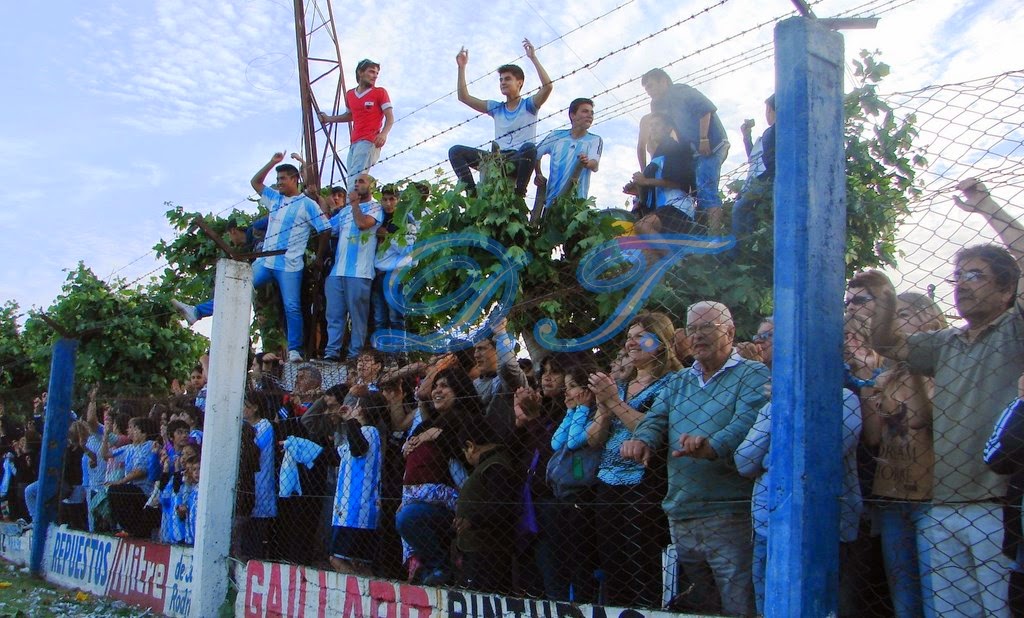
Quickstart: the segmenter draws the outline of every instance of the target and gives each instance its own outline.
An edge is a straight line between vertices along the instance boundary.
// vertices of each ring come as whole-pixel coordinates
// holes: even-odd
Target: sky
[[[6,153],[10,193],[1,212],[0,301],[15,299],[23,310],[47,307],[57,295],[68,271],[82,260],[100,277],[133,280],[159,269],[152,245],[173,235],[164,216],[167,201],[190,210],[225,214],[233,207],[251,208],[249,179],[277,150],[300,151],[301,122],[292,7],[286,0],[223,0],[213,3],[167,0],[129,2],[55,0],[9,3],[4,9],[7,32],[1,41],[8,92],[0,120],[0,151]],[[442,0],[429,6],[405,0],[335,2],[340,45],[349,88],[357,61],[368,56],[382,65],[378,84],[389,91],[398,120],[373,174],[381,180],[432,179],[435,167],[451,175],[444,157],[453,143],[478,145],[492,138],[493,124],[455,100],[456,54],[462,45],[470,51],[470,93],[480,98],[498,98],[496,66],[515,61],[526,69],[526,91],[539,84],[523,53],[522,38],[528,37],[555,83],[553,94],[542,110],[539,135],[567,124],[564,109],[575,96],[593,96],[597,111],[592,131],[604,137],[604,157],[590,188],[600,208],[623,206],[622,186],[636,169],[636,127],[649,102],[637,78],[650,67],[665,66],[672,77],[698,87],[716,104],[733,145],[725,170],[738,168],[745,159],[738,129],[744,118],[757,119],[756,135],[764,128],[763,101],[773,88],[772,21],[792,13],[792,4],[782,0],[710,0],[669,3],[652,0],[605,0],[505,3],[499,11],[480,12],[475,2]],[[935,84],[954,83],[1020,68],[1019,39],[1024,20],[1016,0],[822,0],[813,6],[818,17],[880,15],[878,29],[844,32],[848,59],[864,48],[880,50],[894,71],[880,91],[905,92]],[[937,196],[918,210],[904,233],[919,246],[938,247],[907,261],[915,285],[941,269],[956,242],[987,235],[983,223],[950,207],[950,179],[972,170],[950,168],[932,187]],[[313,55],[330,52],[323,38],[313,43]],[[1022,151],[1011,146],[1006,156],[1019,163]],[[318,86],[318,97],[329,106],[328,89]]]

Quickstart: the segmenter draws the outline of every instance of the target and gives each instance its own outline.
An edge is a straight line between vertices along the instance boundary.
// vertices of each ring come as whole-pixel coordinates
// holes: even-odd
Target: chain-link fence
[[[570,195],[536,211],[553,236],[530,230],[530,209],[514,198],[511,179],[498,174],[471,200],[443,188],[394,195],[400,214],[419,224],[420,240],[398,252],[400,265],[433,278],[404,280],[405,316],[385,285],[350,316],[379,331],[360,352],[351,335],[319,343],[320,356],[351,358],[288,362],[283,352],[254,355],[246,387],[242,443],[237,452],[205,452],[202,442],[205,396],[203,369],[170,399],[95,390],[80,404],[67,449],[60,518],[72,527],[180,544],[194,544],[200,460],[239,458],[231,554],[239,561],[273,561],[433,586],[454,586],[511,596],[628,607],[745,615],[763,611],[770,511],[772,315],[787,310],[772,303],[772,134],[745,140],[751,164],[724,174],[732,193],[717,210],[700,198],[702,171],[663,146],[672,136],[657,115],[646,120],[654,166],[633,177],[635,212],[595,211]],[[852,616],[1010,615],[1024,608],[1016,567],[1021,537],[1021,411],[1014,404],[1024,367],[1024,327],[1014,292],[1024,251],[1024,227],[1019,222],[1024,73],[882,96],[877,134],[861,125],[847,138],[851,168],[877,178],[850,177],[850,261],[859,267],[884,266],[895,286],[878,271],[854,275],[847,289],[842,406],[842,487],[837,535],[815,541],[840,545],[840,614]],[[41,428],[4,417],[4,518],[30,520]],[[865,193],[894,194],[879,178],[894,180],[908,207],[875,209]],[[482,297],[476,311],[501,313],[481,337],[460,310]],[[851,144],[861,138],[878,145],[863,151],[878,164],[865,173]],[[519,236],[547,251],[528,264],[512,241]],[[440,235],[469,227],[504,246]],[[638,273],[659,263],[656,286],[637,292]],[[487,275],[513,291],[504,299],[478,284]],[[15,393],[5,406],[26,408],[34,393]],[[681,246],[657,242],[657,233],[686,234]],[[413,227],[406,222],[390,229],[403,238]],[[343,281],[328,292],[356,295]],[[718,242],[731,228],[738,242]],[[497,218],[495,204],[514,215]]]

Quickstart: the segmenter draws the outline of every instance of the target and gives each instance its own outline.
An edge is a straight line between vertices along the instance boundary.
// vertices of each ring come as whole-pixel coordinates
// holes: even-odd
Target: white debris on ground
[[[130,605],[121,601],[97,597],[88,593],[60,588],[30,579],[28,568],[20,568],[14,565],[6,564],[0,571],[0,618],[27,618],[61,617],[90,618],[108,618],[114,616],[136,617],[157,616],[151,610]]]

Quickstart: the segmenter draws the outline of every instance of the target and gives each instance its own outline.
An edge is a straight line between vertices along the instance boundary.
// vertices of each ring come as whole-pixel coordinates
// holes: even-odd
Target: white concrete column
[[[200,476],[194,552],[194,598],[189,615],[197,617],[216,616],[227,595],[229,571],[228,560],[239,458],[243,400],[246,382],[252,296],[252,268],[249,263],[223,258],[218,261],[215,284],[215,297]]]

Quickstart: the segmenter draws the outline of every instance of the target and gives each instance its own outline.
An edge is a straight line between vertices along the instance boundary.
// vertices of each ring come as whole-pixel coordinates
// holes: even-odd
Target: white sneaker
[[[171,303],[178,312],[182,314],[189,326],[192,326],[199,318],[195,306],[184,303],[176,299],[172,299]]]
[[[288,353],[288,362],[302,362],[303,358],[301,354],[298,350],[290,350]]]

